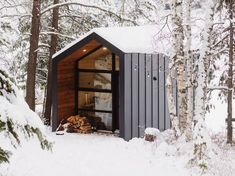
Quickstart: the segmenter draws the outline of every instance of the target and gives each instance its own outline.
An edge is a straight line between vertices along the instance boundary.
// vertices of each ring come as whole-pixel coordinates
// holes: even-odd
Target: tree
[[[233,4],[234,4],[233,0],[229,0],[229,17],[230,21],[229,38],[229,60],[228,67],[229,65],[228,76],[227,85],[228,89],[227,98],[227,135],[227,143],[228,143],[232,144],[233,140],[233,134],[232,119],[232,115],[233,109],[232,109],[233,91],[233,61],[234,43],[234,39],[233,16]]]
[[[184,38],[183,17],[183,9],[182,5],[183,1],[181,0],[175,0],[174,3],[174,9],[173,22],[174,28],[173,26],[174,34],[174,41],[175,39],[174,45],[175,55],[173,59],[174,59],[174,65],[176,72],[176,78],[177,82],[178,94],[179,113],[180,129],[182,134],[186,132],[185,131],[187,126],[187,116],[186,87],[186,78],[185,73],[186,73],[185,69],[186,69],[185,65],[184,48],[183,41],[184,43]]]
[[[37,58],[38,46],[39,39],[40,25],[40,12],[41,0],[34,0],[33,3],[32,15],[31,26],[30,45],[29,53],[28,58],[27,69],[27,73],[26,92],[26,101],[31,109],[34,111],[35,109],[35,93],[36,73]]]
[[[191,42],[192,38],[191,25],[191,14],[192,4],[192,0],[189,0],[185,2],[185,26],[185,38],[186,40],[184,48],[184,54],[186,67],[187,83],[186,81],[187,103],[187,108],[186,131],[185,133],[187,141],[192,139],[192,129],[193,111],[194,113],[193,107],[193,103],[194,99],[193,94],[194,89],[193,78],[193,60],[191,48],[192,43]]]
[[[194,162],[200,165],[204,165],[204,160],[207,156],[206,152],[208,148],[208,143],[210,143],[210,139],[206,130],[205,124],[206,106],[208,85],[207,83],[208,79],[208,75],[209,63],[211,56],[212,52],[210,47],[212,39],[213,21],[215,9],[215,5],[213,1],[211,1],[204,4],[204,9],[206,9],[205,18],[205,24],[203,33],[202,46],[200,49],[200,54],[197,65],[197,82],[195,100],[195,114],[193,118],[194,126],[194,132],[193,136],[194,146]]]
[[[53,7],[52,22],[52,29],[54,33],[52,33],[51,37],[50,52],[48,62],[48,71],[47,78],[46,95],[46,101],[45,106],[44,119],[46,120],[46,124],[48,124],[49,126],[51,119],[51,84],[51,67],[52,57],[55,52],[56,52],[57,44],[57,36],[55,33],[58,31],[58,26],[59,12],[59,8],[58,6],[54,8]],[[59,3],[59,0],[54,0],[54,5]]]
[[[51,149],[52,143],[48,141],[46,136],[42,129],[43,125],[41,121],[37,115],[29,109],[25,102],[18,92],[18,90],[15,85],[13,79],[7,75],[4,71],[0,70],[0,98],[1,96],[0,103],[1,104],[0,111],[0,133],[7,137],[10,141],[8,145],[11,145],[16,148],[21,144],[22,136],[27,139],[36,136],[41,144],[42,149]],[[0,163],[5,162],[9,162],[9,158],[11,153],[8,149],[4,149],[1,145],[0,148]],[[19,113],[14,113],[16,106]],[[6,145],[8,140],[3,143]]]
[[[191,49],[192,44],[191,41],[191,17],[192,1],[185,1],[182,4],[182,0],[175,0],[172,7],[173,13],[172,17],[173,29],[173,56],[170,62],[169,69],[170,67],[170,75],[171,79],[167,78],[167,84],[168,92],[171,96],[168,95],[170,113],[172,121],[172,126],[176,134],[180,134],[180,136],[185,136],[187,141],[193,140],[194,147],[193,150],[194,156],[191,161],[197,165],[204,166],[204,160],[206,159],[209,148],[210,138],[207,132],[205,125],[206,106],[208,98],[207,94],[208,92],[209,63],[211,62],[212,54],[212,40],[213,34],[214,16],[216,4],[212,1],[203,3],[202,6],[205,10],[205,25],[202,34],[202,38],[200,41],[202,44],[198,51],[199,59],[194,64],[195,69],[196,67],[196,72],[193,72],[193,59]],[[173,101],[172,80],[175,76],[176,75],[178,94],[179,107],[178,108],[179,116],[176,115],[175,106],[171,105]],[[177,130],[177,125],[179,124],[180,133]],[[195,98],[193,98],[193,93],[195,87]],[[195,110],[193,107],[193,102],[195,106]],[[196,74],[194,78],[193,74]]]

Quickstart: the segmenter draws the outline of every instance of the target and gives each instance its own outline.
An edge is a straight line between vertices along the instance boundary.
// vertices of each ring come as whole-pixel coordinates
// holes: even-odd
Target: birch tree
[[[185,38],[186,40],[184,48],[184,59],[186,62],[186,68],[187,81],[186,83],[187,87],[186,92],[187,90],[187,106],[186,132],[186,138],[187,140],[191,140],[192,138],[192,127],[193,111],[194,113],[193,106],[193,100],[194,102],[193,93],[193,59],[191,49],[191,39],[192,35],[191,30],[191,16],[192,0],[186,0],[184,1],[185,7]]]
[[[206,130],[205,123],[206,107],[205,107],[207,99],[207,92],[208,64],[211,56],[211,52],[210,48],[213,25],[214,10],[215,6],[214,1],[209,1],[204,4],[205,12],[205,24],[203,34],[202,44],[202,48],[200,50],[200,55],[198,60],[197,69],[198,69],[197,74],[197,84],[196,88],[195,105],[195,114],[193,118],[194,126],[193,141],[194,139],[194,162],[199,163],[197,164],[202,164],[207,155],[206,152],[210,144],[210,139],[208,135]]]
[[[173,3],[174,8],[173,15],[173,30],[174,40],[175,40],[173,45],[175,54],[173,58],[174,62],[174,66],[176,71],[176,76],[178,92],[178,96],[179,112],[178,114],[180,123],[180,127],[181,133],[184,133],[187,126],[187,115],[186,94],[186,88],[185,65],[184,48],[183,44],[184,38],[183,17],[183,10],[182,6],[183,1],[181,0],[174,0],[174,5]]]
[[[172,10],[173,36],[173,42],[172,40],[174,50],[172,58],[171,57],[169,67],[170,73],[169,71],[169,76],[167,79],[167,86],[168,100],[169,108],[172,124],[172,126],[175,132],[175,136],[177,137],[181,134],[185,134],[187,126],[187,102],[186,75],[186,60],[188,55],[184,55],[184,40],[183,13],[183,1],[181,0],[173,0],[172,6],[173,12]],[[176,107],[174,100],[173,93],[173,88],[172,79],[176,79],[177,81],[177,86],[178,105],[180,106]],[[177,117],[176,110],[177,108],[178,110],[178,115]],[[186,49],[190,50],[190,47]]]

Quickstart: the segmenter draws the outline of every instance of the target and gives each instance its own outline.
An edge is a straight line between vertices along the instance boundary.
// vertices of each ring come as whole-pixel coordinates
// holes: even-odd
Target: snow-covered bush
[[[24,138],[28,139],[32,137],[36,136],[40,142],[42,149],[51,149],[52,143],[48,141],[44,132],[44,127],[42,122],[36,113],[30,110],[24,99],[20,94],[12,79],[7,75],[4,71],[0,70],[0,135],[1,139],[0,146],[0,163],[5,162],[9,162],[9,158],[11,154],[9,150],[9,145],[15,147],[15,148],[20,145],[22,139]]]

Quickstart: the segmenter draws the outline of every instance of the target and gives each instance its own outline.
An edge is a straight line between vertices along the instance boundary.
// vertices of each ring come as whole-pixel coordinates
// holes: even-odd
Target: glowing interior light
[[[107,48],[105,47],[103,47],[103,50],[107,50]]]
[[[88,50],[84,49],[83,48],[83,52],[86,52]]]

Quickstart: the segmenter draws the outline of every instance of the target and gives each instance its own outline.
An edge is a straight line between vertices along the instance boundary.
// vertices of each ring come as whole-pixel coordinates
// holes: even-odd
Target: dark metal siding
[[[146,55],[145,60],[146,60],[145,65],[145,80],[146,90],[145,94],[146,96],[146,127],[151,127],[152,125],[152,72],[151,68],[152,64],[152,59],[151,55]]]
[[[138,66],[139,68],[138,61],[139,61],[138,54],[132,54],[132,69],[131,67],[132,73],[131,72],[132,78],[131,80],[132,86],[131,85],[132,90],[132,94],[131,92],[132,100],[132,109],[131,107],[132,113],[132,137],[137,137],[139,136],[138,132],[139,133],[138,129],[139,123],[138,124],[139,118],[139,102],[138,98],[139,94],[138,89],[139,89],[138,82],[139,82],[138,77]]]
[[[152,64],[153,80],[152,84],[153,84],[152,90],[153,92],[152,96],[153,98],[153,106],[152,104],[153,110],[152,108],[153,116],[153,126],[157,128],[159,128],[159,59],[159,55],[153,55]]]
[[[125,54],[124,57],[125,57],[124,60],[124,103],[125,107],[124,108],[124,135],[126,140],[128,140],[132,138],[132,94],[131,96],[132,91],[131,90],[132,84],[131,79],[132,81],[131,67],[132,69],[131,63],[132,65],[132,54]]]
[[[125,133],[124,129],[125,123],[124,117],[125,115],[124,110],[125,108],[124,93],[125,95],[124,91],[125,87],[124,89],[124,73],[125,75],[124,68],[124,55],[123,55],[121,56],[120,57],[120,65],[119,82],[119,87],[120,85],[119,90],[119,125],[120,137],[124,138],[125,140],[126,136],[125,138]]]
[[[165,98],[165,91],[164,93],[165,88],[165,84],[164,75],[165,75],[164,68],[164,57],[163,55],[159,55],[159,130],[164,130],[165,128],[165,103],[166,105]]]
[[[138,96],[139,102],[139,126],[138,124],[139,132],[139,136],[143,137],[145,128],[145,117],[146,115],[145,110],[146,112],[145,105],[146,104],[145,97],[146,97],[145,94],[146,90],[145,87],[145,54],[139,54],[139,65],[138,70],[139,74],[138,77],[139,93],[138,91],[139,97]]]
[[[124,95],[124,139],[129,140],[134,137],[143,137],[144,133],[144,129],[148,127],[154,127],[163,130],[170,128],[170,121],[168,108],[167,104],[166,89],[165,83],[168,72],[168,58],[163,55],[159,54],[154,55],[146,54],[141,54],[134,53],[130,54],[124,54],[124,83],[123,89]]]

